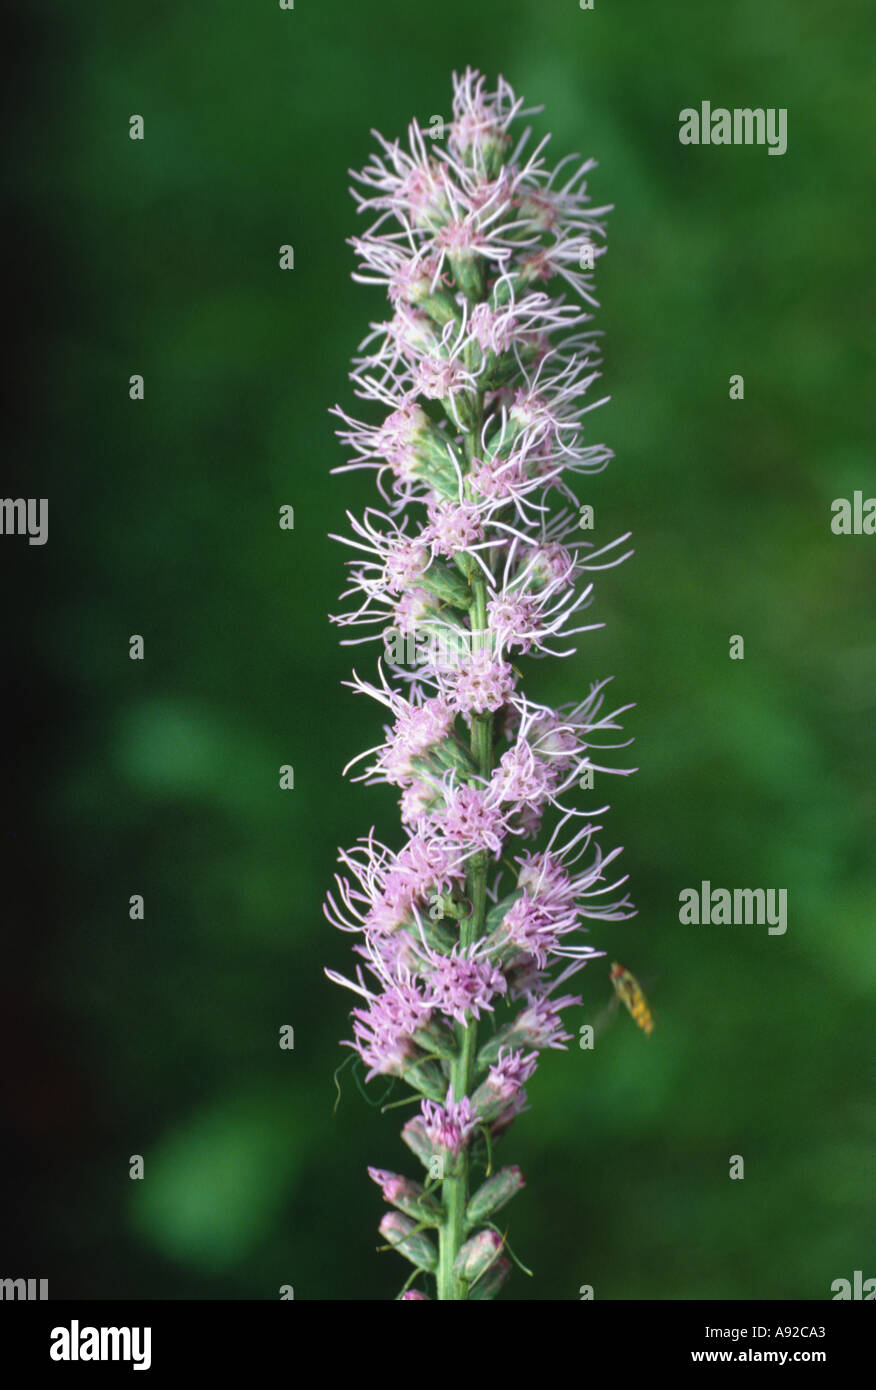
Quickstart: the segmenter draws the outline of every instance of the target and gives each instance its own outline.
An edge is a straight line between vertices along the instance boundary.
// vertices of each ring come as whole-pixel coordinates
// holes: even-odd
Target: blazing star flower
[[[421,1107],[426,1137],[435,1150],[442,1150],[454,1157],[462,1152],[474,1132],[477,1123],[469,1098],[465,1096],[457,1103],[450,1094],[446,1106],[438,1105],[423,1099]]]
[[[396,850],[369,833],[339,856],[341,870],[325,907],[330,922],[357,938],[355,977],[326,973],[358,996],[349,1043],[368,1075],[408,1086],[421,1103],[401,1137],[426,1170],[423,1184],[380,1167],[368,1170],[390,1208],[379,1226],[385,1242],[415,1266],[401,1300],[493,1299],[512,1272],[504,1240],[488,1218],[525,1185],[518,1168],[493,1168],[492,1149],[526,1107],[525,1087],[544,1053],[571,1041],[562,1016],[581,1000],[561,987],[600,951],[583,939],[588,919],[609,924],[635,912],[610,868],[621,850],[603,851],[595,839],[605,807],[585,812],[578,803],[585,773],[627,774],[608,757],[625,708],[608,711],[603,680],[582,699],[553,709],[533,702],[520,689],[519,659],[570,656],[575,638],[599,625],[582,621],[595,596],[592,576],[627,559],[626,534],[599,546],[582,537],[572,480],[602,471],[613,456],[588,430],[599,366],[593,267],[604,251],[606,207],[592,206],[585,182],[593,161],[547,167],[545,147],[513,129],[527,111],[504,78],[493,89],[471,68],[453,82],[453,118],[442,140],[412,123],[406,142],[385,140],[355,179],[354,199],[371,225],[351,242],[359,263],[353,279],[385,290],[390,311],[372,323],[353,361],[353,391],[374,407],[367,422],[334,407],[351,460],[334,471],[371,470],[382,502],[349,519],[346,609],[334,617],[346,644],[377,643],[377,679],[347,682],[384,709],[383,740],[354,759],[357,780],[396,787],[405,839]]]

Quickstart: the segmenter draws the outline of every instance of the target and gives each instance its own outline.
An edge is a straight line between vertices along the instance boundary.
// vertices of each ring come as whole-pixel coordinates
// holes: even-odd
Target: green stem
[[[464,1238],[464,1216],[469,1197],[469,1168],[467,1151],[459,1155],[452,1170],[446,1173],[442,1188],[442,1201],[447,1215],[439,1233],[439,1266],[437,1280],[439,1300],[465,1300],[467,1288],[454,1272],[453,1266]],[[486,914],[488,859],[483,850],[469,859],[467,874],[467,891],[472,907],[471,914],[460,922],[460,946],[464,951],[483,935]],[[458,1054],[450,1064],[450,1085],[455,1102],[468,1095],[472,1085],[477,1037],[477,1024],[472,1020],[465,1026],[457,1025]],[[471,750],[479,777],[488,781],[492,770],[492,747],[493,715],[472,715]],[[486,584],[481,572],[475,567],[470,578],[474,601],[471,612],[471,629],[484,632],[486,628]]]

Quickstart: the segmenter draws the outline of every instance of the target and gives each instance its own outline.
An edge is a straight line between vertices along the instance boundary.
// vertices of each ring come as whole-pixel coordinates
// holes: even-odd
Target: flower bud
[[[418,1223],[398,1212],[392,1211],[386,1213],[380,1223],[379,1230],[387,1243],[420,1269],[433,1273],[438,1267],[438,1252],[430,1239],[417,1229]]]
[[[480,1120],[491,1124],[497,1121],[517,1099],[521,1092],[521,1088],[513,1083],[495,1082],[491,1076],[476,1089],[472,1097],[472,1105]]]
[[[447,1087],[447,1082],[439,1067],[435,1062],[429,1060],[406,1067],[404,1074],[405,1081],[425,1096],[437,1102],[443,1101]]]
[[[473,1287],[470,1288],[467,1296],[470,1301],[487,1301],[492,1299],[508,1279],[512,1269],[511,1261],[505,1255],[499,1255],[495,1261]]]
[[[449,144],[453,153],[463,160],[465,164],[488,180],[495,180],[501,171],[511,143],[510,136],[500,121],[485,119],[481,116],[473,120],[468,113],[462,113],[452,122],[449,134]]]
[[[435,322],[442,327],[449,322],[458,321],[458,307],[452,294],[447,290],[438,288],[431,290],[431,276],[423,275],[421,279],[412,281],[409,286],[408,299],[410,303],[427,314]]]
[[[465,247],[461,247],[448,256],[454,277],[463,292],[469,299],[478,300],[483,295],[484,281],[482,260],[476,253]]]
[[[487,934],[497,931],[501,926],[508,912],[517,900],[523,896],[522,888],[517,888],[488,910],[485,920],[485,930]]]
[[[422,1185],[401,1175],[369,1167],[368,1172],[370,1177],[380,1186],[384,1200],[418,1223],[433,1226],[440,1225],[444,1214],[440,1205],[426,1194]]]
[[[431,1142],[427,1135],[423,1118],[418,1115],[408,1120],[402,1128],[401,1135],[403,1141],[419,1159],[426,1169],[430,1169],[433,1159],[441,1152]]]
[[[464,777],[470,777],[475,773],[476,769],[470,752],[461,745],[458,740],[449,739],[436,746],[432,751],[434,759],[440,763],[444,768],[455,771]]]
[[[510,1166],[503,1168],[483,1184],[471,1198],[466,1211],[466,1224],[470,1227],[481,1223],[507,1203],[519,1191],[526,1185],[519,1166]]]
[[[473,593],[459,573],[448,566],[433,564],[418,581],[420,588],[432,593],[443,603],[447,603],[458,609],[464,610],[470,608],[473,602]]]
[[[484,1274],[498,1257],[504,1243],[502,1237],[492,1230],[483,1230],[462,1245],[454,1264],[454,1271],[471,1286]]]

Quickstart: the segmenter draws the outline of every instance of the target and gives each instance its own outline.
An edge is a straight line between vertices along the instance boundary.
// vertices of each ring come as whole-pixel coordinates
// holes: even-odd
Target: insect
[[[618,997],[625,1006],[638,1026],[647,1036],[652,1033],[654,1026],[653,1016],[642,988],[630,971],[617,963],[613,963],[611,967],[610,978]]]

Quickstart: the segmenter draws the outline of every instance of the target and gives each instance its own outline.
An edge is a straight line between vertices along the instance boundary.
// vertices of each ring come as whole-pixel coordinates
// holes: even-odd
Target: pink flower
[[[472,1111],[471,1101],[465,1096],[457,1103],[450,1095],[444,1107],[425,1099],[420,1106],[428,1140],[434,1147],[455,1156],[466,1146],[477,1125],[477,1120]]]
[[[494,1298],[512,1268],[485,1216],[523,1185],[517,1170],[470,1206],[467,1179],[526,1106],[525,1088],[542,1049],[567,1045],[562,1012],[581,1000],[559,991],[577,970],[604,953],[582,939],[588,919],[610,925],[635,911],[611,868],[621,849],[601,850],[597,815],[581,807],[583,773],[627,775],[614,760],[623,709],[607,710],[602,681],[576,702],[553,708],[529,700],[514,662],[572,655],[577,639],[600,625],[583,621],[595,595],[595,575],[627,559],[626,535],[597,545],[582,535],[574,479],[604,470],[613,452],[590,434],[600,365],[592,259],[603,252],[605,207],[593,207],[586,187],[592,160],[548,167],[545,144],[513,130],[524,104],[501,77],[491,90],[481,73],[454,75],[452,119],[440,141],[412,121],[404,139],[384,140],[355,179],[355,202],[368,224],[351,242],[357,260],[356,281],[384,288],[390,307],[384,318],[371,323],[353,360],[352,390],[369,404],[367,422],[334,407],[350,460],[336,471],[371,470],[383,503],[348,518],[345,608],[333,617],[347,646],[371,642],[379,658],[374,682],[353,673],[348,686],[381,706],[382,734],[348,765],[357,780],[397,787],[405,840],[395,849],[370,834],[339,854],[340,869],[324,910],[334,926],[354,936],[355,976],[327,975],[356,995],[351,1042],[370,1078],[391,1076],[420,1099],[420,1112],[404,1124],[401,1137],[426,1170],[424,1185],[379,1167],[368,1170],[393,1208],[380,1223],[385,1240],[426,1275],[435,1275],[438,1298]],[[423,1228],[440,1229],[437,1247]]]
[[[510,697],[514,689],[514,675],[510,664],[492,656],[486,649],[472,652],[466,664],[448,682],[448,701],[454,710],[481,714],[498,710]]]
[[[527,806],[540,807],[550,798],[558,780],[557,771],[546,758],[538,757],[527,740],[520,738],[501,757],[492,775],[492,785],[500,803],[509,803],[520,812]]]
[[[469,549],[483,538],[483,523],[479,509],[472,503],[442,503],[430,506],[430,524],[426,533],[434,553],[449,556]]]
[[[427,826],[429,831],[440,832],[445,842],[462,850],[487,849],[498,855],[508,828],[506,816],[501,807],[491,796],[490,791],[473,786],[460,785],[448,778],[443,788],[443,809],[430,816]]]
[[[458,954],[458,947],[454,947],[453,952],[447,956],[431,953],[427,996],[431,1005],[464,1026],[471,1018],[479,1019],[483,1010],[493,1010],[493,1000],[507,993],[507,983],[500,969],[489,958],[476,958],[471,954]]]

